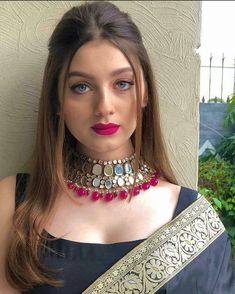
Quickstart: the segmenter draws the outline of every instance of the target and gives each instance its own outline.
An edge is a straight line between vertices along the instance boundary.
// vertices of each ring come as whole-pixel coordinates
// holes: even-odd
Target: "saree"
[[[185,187],[181,187],[178,204],[173,219],[155,232],[147,239],[110,244],[94,244],[78,242],[62,239],[51,241],[50,247],[61,254],[57,255],[50,252],[44,255],[42,261],[46,266],[64,269],[55,277],[65,281],[64,287],[56,288],[49,285],[36,285],[30,290],[25,293],[53,294],[57,293],[68,294],[103,294],[107,293],[142,294],[182,294],[186,293],[195,294],[235,294],[235,285],[234,268],[231,256],[231,248],[229,239],[224,227],[217,214],[209,202],[196,191]],[[26,180],[25,176],[18,176],[17,183],[16,199],[17,205],[21,202]]]
[[[201,196],[172,221],[161,228],[150,237],[135,248],[120,260],[111,268],[100,277],[88,288],[82,293],[85,294],[124,293],[128,294],[133,293],[146,293],[151,294],[155,293],[165,284],[181,271],[182,271],[223,233],[225,229],[217,214],[207,200]],[[226,278],[228,284],[222,289],[218,289],[215,282],[211,289],[211,292],[196,292],[199,293],[226,293],[230,294],[235,293],[234,273],[230,272]],[[207,272],[206,264],[205,264],[201,270]],[[218,252],[213,253],[218,255]]]

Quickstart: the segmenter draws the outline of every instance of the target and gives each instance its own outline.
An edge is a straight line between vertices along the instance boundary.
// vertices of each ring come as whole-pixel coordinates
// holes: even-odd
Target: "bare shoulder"
[[[170,219],[172,216],[178,203],[179,198],[181,190],[181,186],[174,184],[169,182],[163,178],[160,178],[157,186],[151,187],[147,193],[148,193],[149,197],[144,197],[142,198],[146,199],[146,203],[149,207],[150,205],[150,210],[153,209],[154,213],[154,214],[159,215],[160,212],[161,214],[163,219]]]
[[[165,214],[168,214],[169,218],[171,218],[176,208],[178,203],[181,190],[181,186],[174,184],[169,182],[163,178],[160,178],[158,184],[152,191],[151,195],[151,199],[152,203],[156,203],[157,206],[161,208],[162,211],[165,211]],[[155,196],[158,195],[158,197]]]
[[[10,287],[6,281],[4,265],[5,265],[6,254],[9,242],[9,237],[12,226],[13,217],[15,209],[15,194],[16,176],[9,176],[0,181],[0,230],[1,234],[0,235],[0,282],[2,293],[9,294],[16,294],[20,293],[20,292]]]
[[[12,224],[13,217],[15,210],[15,192],[16,180],[16,176],[9,176],[0,181],[0,229],[1,233],[0,238],[0,247],[3,241],[5,242],[10,229]]]
[[[168,194],[172,199],[173,200],[177,201],[179,197],[181,189],[181,186],[179,185],[174,184],[169,182],[162,178],[160,178],[159,181],[158,185],[161,190],[164,191],[164,194]]]
[[[16,180],[16,176],[10,176],[5,178],[0,181],[0,218],[2,218],[4,214],[5,215],[10,213],[10,214],[14,213],[15,207],[15,192]]]
[[[16,176],[10,176],[5,178],[0,181],[0,232],[1,230],[0,239],[0,247],[6,240],[6,238],[9,231],[12,223],[12,219],[15,211],[15,192],[16,180]],[[4,242],[3,241],[5,238]]]

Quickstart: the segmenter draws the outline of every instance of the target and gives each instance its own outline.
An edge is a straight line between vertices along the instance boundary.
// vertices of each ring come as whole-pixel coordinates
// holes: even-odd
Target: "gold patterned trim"
[[[225,229],[217,214],[209,202],[202,196],[171,221],[158,230],[146,240],[137,246],[116,263],[84,291],[83,294],[106,294],[110,293],[121,294],[144,293],[153,294],[187,265],[202,252],[217,238],[225,231]]]

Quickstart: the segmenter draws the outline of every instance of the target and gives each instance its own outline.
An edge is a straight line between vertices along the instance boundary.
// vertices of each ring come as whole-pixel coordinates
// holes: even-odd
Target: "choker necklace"
[[[141,159],[139,163],[139,169],[136,176],[135,186],[133,187],[135,175],[134,170],[135,154],[127,158],[109,161],[97,160],[92,159],[82,154],[74,153],[76,166],[66,181],[68,189],[73,190],[76,196],[81,197],[88,196],[94,201],[102,199],[108,202],[115,198],[126,199],[129,194],[136,196],[140,193],[141,190],[146,190],[150,188],[150,186],[157,186],[160,173],[154,170]]]

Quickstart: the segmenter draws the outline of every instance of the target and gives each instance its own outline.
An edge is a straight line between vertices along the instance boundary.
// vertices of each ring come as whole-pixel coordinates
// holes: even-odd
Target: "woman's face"
[[[136,94],[134,77],[132,69],[130,64],[122,52],[110,42],[106,40],[95,40],[86,43],[77,51],[71,63],[66,82],[64,110],[65,120],[66,125],[70,132],[78,141],[78,147],[79,151],[93,158],[110,160],[125,157],[131,155],[134,151],[130,138],[136,127]],[[144,83],[142,76],[142,80],[143,98],[144,96]],[[145,104],[143,100],[142,104],[143,108]]]

